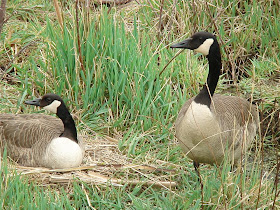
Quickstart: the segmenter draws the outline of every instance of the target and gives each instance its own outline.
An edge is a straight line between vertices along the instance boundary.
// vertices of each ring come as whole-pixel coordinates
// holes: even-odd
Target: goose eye
[[[49,104],[51,102],[51,98],[46,98],[46,100]]]

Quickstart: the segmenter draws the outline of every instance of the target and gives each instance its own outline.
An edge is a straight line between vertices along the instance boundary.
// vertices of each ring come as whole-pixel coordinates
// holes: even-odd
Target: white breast
[[[184,127],[192,133],[197,135],[198,136],[202,136],[205,138],[214,135],[218,133],[220,129],[217,121],[215,117],[209,108],[205,105],[197,103],[194,100],[189,107],[185,115],[183,120],[186,124],[188,126]],[[196,143],[200,143],[198,142],[193,142]]]
[[[215,116],[208,107],[208,106],[197,103],[193,101],[189,107],[182,120],[178,126],[177,125],[176,134],[183,149],[190,158],[198,162],[202,162],[207,163],[209,159],[220,159],[224,151],[220,151],[222,154],[216,152],[217,148],[222,148],[221,137],[221,130],[218,122]],[[213,154],[215,157],[217,154],[217,157],[213,158]]]
[[[75,142],[67,138],[63,137],[59,137],[54,139],[53,139],[46,149],[46,151],[44,159],[46,167],[53,168],[68,168],[75,167],[79,166],[82,162],[83,156],[83,151],[79,145]]]

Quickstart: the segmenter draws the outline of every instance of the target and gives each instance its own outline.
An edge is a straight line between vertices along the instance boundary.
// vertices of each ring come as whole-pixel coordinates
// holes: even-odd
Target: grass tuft
[[[63,2],[57,7],[50,1],[28,1],[23,3],[16,0],[7,2],[6,14],[11,17],[4,25],[1,36],[0,55],[0,112],[24,113],[35,112],[33,108],[22,105],[25,99],[42,95],[48,92],[54,92],[62,96],[78,123],[78,131],[86,131],[90,135],[95,132],[118,139],[118,150],[138,163],[163,164],[177,172],[169,178],[179,184],[172,189],[148,187],[141,184],[133,185],[113,186],[109,184],[101,186],[76,180],[72,185],[41,186],[37,183],[27,179],[7,167],[4,157],[1,164],[0,183],[1,196],[0,203],[1,208],[17,208],[40,209],[71,208],[122,209],[126,208],[145,209],[202,209],[200,187],[189,159],[183,155],[175,140],[173,124],[182,105],[187,99],[197,94],[207,77],[207,62],[199,55],[184,51],[174,59],[176,52],[168,48],[170,44],[183,39],[197,31],[204,30],[215,33],[222,46],[223,66],[223,74],[219,82],[217,92],[225,94],[239,95],[257,101],[261,115],[261,128],[257,140],[248,152],[248,157],[243,166],[232,171],[226,161],[223,167],[202,166],[201,171],[204,187],[203,192],[204,208],[232,209],[243,208],[280,208],[279,199],[279,151],[279,92],[279,34],[280,28],[279,4],[274,1],[219,1],[163,1],[155,0],[133,1],[121,7],[98,6],[94,8],[85,6],[87,1],[81,1],[75,9],[75,2]],[[127,173],[118,172],[114,176],[123,176]]]

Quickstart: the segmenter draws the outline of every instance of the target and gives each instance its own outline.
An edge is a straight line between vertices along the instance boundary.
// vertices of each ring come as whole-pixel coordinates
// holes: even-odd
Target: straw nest
[[[82,165],[76,168],[62,169],[52,169],[36,167],[26,167],[18,165],[14,163],[10,164],[10,168],[15,168],[17,172],[31,180],[44,185],[57,185],[70,184],[75,180],[79,180],[83,182],[98,185],[106,185],[110,184],[115,186],[132,185],[152,186],[157,187],[170,188],[176,186],[176,182],[172,181],[172,180],[176,174],[174,170],[170,167],[169,163],[159,160],[152,160],[146,162],[152,162],[152,164],[143,163],[136,163],[136,160],[129,158],[121,153],[118,148],[118,140],[107,136],[102,136],[95,135],[94,137],[85,135],[81,135],[85,143],[85,156]]]

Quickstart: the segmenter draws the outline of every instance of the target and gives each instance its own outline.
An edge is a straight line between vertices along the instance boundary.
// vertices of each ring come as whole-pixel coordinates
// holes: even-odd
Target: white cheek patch
[[[61,104],[61,102],[57,100],[54,100],[52,103],[42,108],[44,108],[44,109],[49,111],[53,113],[57,113],[57,109]]]
[[[209,38],[207,39],[202,43],[204,44],[202,44],[196,49],[193,50],[200,53],[201,53],[206,56],[210,53],[209,52],[210,48],[214,41],[214,40],[213,38]]]

